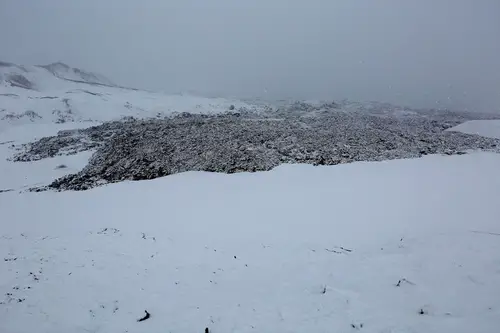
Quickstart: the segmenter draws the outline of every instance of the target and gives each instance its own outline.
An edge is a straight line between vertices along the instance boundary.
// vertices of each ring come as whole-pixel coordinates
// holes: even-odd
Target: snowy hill
[[[93,84],[99,84],[103,85],[116,86],[112,81],[103,76],[99,74],[94,73],[85,71],[77,68],[72,68],[62,62],[58,62],[47,65],[40,65],[39,67],[46,69],[50,72],[55,76],[59,78],[68,80],[73,81],[86,83]]]
[[[0,332],[16,333],[115,332],[168,332],[253,333],[260,332],[497,333],[500,322],[500,204],[500,154],[491,152],[499,145],[500,131],[497,120],[464,121],[492,117],[430,110],[420,111],[377,103],[297,103],[259,113],[231,113],[209,117],[188,115],[165,120],[111,122],[83,130],[73,130],[124,117],[159,118],[178,112],[217,113],[240,107],[261,110],[256,106],[237,101],[178,95],[174,96],[110,86],[103,77],[58,64],[41,67],[0,64]],[[95,170],[103,171],[98,186],[79,192],[30,192],[26,189],[49,184],[58,178],[85,171],[78,176],[87,181]],[[210,172],[177,172],[191,170],[199,163],[215,162],[236,169],[247,163],[275,163],[268,172],[225,174]],[[171,175],[150,180],[128,181],[126,171],[137,166],[156,171],[161,156]],[[12,155],[26,147],[31,155],[44,155],[14,163]],[[326,166],[327,152],[344,164]],[[112,175],[120,183],[104,184]],[[319,166],[282,164],[312,162]],[[377,162],[357,162],[375,156]],[[428,155],[442,152],[460,156]],[[388,159],[419,156],[423,158]]]
[[[16,125],[31,123],[43,124],[73,122],[99,122],[118,119],[131,116],[141,118],[159,118],[170,115],[175,112],[212,113],[228,111],[232,105],[237,108],[251,106],[240,101],[217,98],[208,98],[185,95],[169,95],[144,91],[116,86],[109,80],[100,75],[73,68],[61,63],[56,63],[44,66],[23,66],[4,62],[0,62],[0,130]]]
[[[57,82],[62,88],[65,84],[61,80],[87,84],[92,85],[97,85],[116,86],[112,81],[101,75],[86,71],[77,68],[73,68],[61,62],[58,62],[46,65],[26,66],[0,61],[0,81],[2,85],[42,91],[57,87]]]

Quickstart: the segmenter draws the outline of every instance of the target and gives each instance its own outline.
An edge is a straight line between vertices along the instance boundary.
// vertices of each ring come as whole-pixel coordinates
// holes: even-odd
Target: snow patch
[[[459,125],[449,129],[451,131],[462,132],[462,133],[479,135],[485,137],[495,138],[500,139],[500,120],[471,120]]]

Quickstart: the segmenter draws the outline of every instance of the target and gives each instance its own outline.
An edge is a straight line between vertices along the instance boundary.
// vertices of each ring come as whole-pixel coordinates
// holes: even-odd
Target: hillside
[[[500,322],[500,226],[500,177],[500,132],[496,115],[436,110],[422,110],[372,102],[285,102],[272,105],[254,105],[240,101],[155,93],[116,87],[100,76],[63,65],[23,66],[1,63],[0,117],[0,333],[126,332],[219,333],[313,332],[382,333],[497,333]]]
[[[47,65],[32,65],[28,66],[0,61],[0,81],[3,86],[8,86],[41,91],[45,91],[60,87],[64,87],[65,83],[61,81],[68,81],[78,83],[82,83],[90,85],[100,85],[116,87],[117,85],[102,75],[71,67],[61,62],[52,63]]]
[[[12,126],[30,123],[44,124],[74,122],[99,122],[120,119],[124,117],[153,118],[162,118],[176,112],[213,113],[226,111],[233,107],[252,107],[246,103],[239,101],[220,98],[208,98],[185,95],[169,95],[116,86],[109,80],[101,75],[70,67],[62,63],[56,63],[44,66],[24,66],[4,62],[0,62],[0,131]]]

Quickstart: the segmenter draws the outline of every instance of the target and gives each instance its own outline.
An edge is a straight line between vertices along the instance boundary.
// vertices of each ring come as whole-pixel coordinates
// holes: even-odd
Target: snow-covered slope
[[[38,66],[47,70],[55,76],[59,78],[73,81],[86,83],[93,84],[99,84],[103,85],[116,86],[112,81],[102,75],[82,70],[77,68],[73,68],[61,62],[58,62],[47,65]]]
[[[175,112],[212,113],[227,111],[232,105],[237,108],[249,105],[240,101],[217,98],[208,98],[185,95],[168,95],[108,85],[108,80],[98,75],[72,68],[62,63],[57,63],[45,66],[22,66],[8,63],[0,62],[0,132],[10,126],[31,123],[47,124],[54,123],[91,121],[98,122],[119,119],[123,117],[130,116],[142,118],[167,116]]]
[[[154,117],[179,112],[217,112],[248,105],[229,100],[166,95],[74,81],[73,71],[55,75],[45,68],[0,64],[0,332],[18,333],[33,332],[176,332],[271,332],[496,333],[500,324],[500,204],[500,154],[478,152],[457,156],[427,156],[423,158],[330,166],[282,165],[268,172],[228,174],[186,172],[149,181],[125,182],[99,187],[83,192],[25,192],[27,188],[47,184],[56,178],[81,170],[87,163],[92,151],[22,163],[8,161],[17,145],[55,134],[59,130],[90,126],[86,119],[100,122],[125,116]],[[393,108],[375,106],[375,113],[394,112]],[[490,129],[487,136],[500,137],[487,123],[481,123]],[[348,104],[356,110],[366,108],[365,104]],[[413,111],[399,110],[400,116]],[[312,114],[323,112],[313,108]]]
[[[46,91],[64,87],[68,85],[67,81],[78,83],[83,83],[89,85],[103,85],[116,87],[116,85],[104,76],[76,68],[73,68],[61,62],[54,63],[47,65],[29,66],[10,63],[0,61],[0,81],[3,86],[9,86],[42,91]]]
[[[472,120],[463,123],[448,130],[453,131],[462,132],[468,134],[474,134],[482,136],[500,139],[500,120]]]
[[[224,175],[211,173],[189,172],[151,181],[119,183],[84,192],[0,193],[1,228],[0,236],[0,331],[12,333],[37,332],[204,332],[206,326],[212,332],[328,332],[497,333],[500,322],[500,228],[498,223],[500,191],[500,154],[476,153],[454,157],[430,156],[421,159],[322,167],[285,165],[266,173]],[[140,321],[147,310],[151,318]]]

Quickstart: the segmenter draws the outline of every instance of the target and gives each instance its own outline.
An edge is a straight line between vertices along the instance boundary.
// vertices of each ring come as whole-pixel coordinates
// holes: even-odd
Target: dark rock
[[[203,171],[229,173],[267,171],[283,163],[304,163],[316,165],[333,165],[358,161],[377,161],[404,158],[413,158],[429,154],[459,154],[471,149],[486,149],[496,151],[500,145],[500,140],[454,132],[442,131],[446,127],[457,124],[472,117],[468,114],[448,112],[444,114],[430,110],[415,110],[411,115],[401,114],[390,106],[376,104],[369,110],[342,111],[342,104],[332,103],[317,106],[301,102],[261,112],[241,108],[236,112],[214,115],[180,113],[169,118],[144,120],[132,119],[111,122],[81,130],[62,131],[56,136],[47,138],[22,146],[22,152],[14,156],[14,161],[30,161],[60,155],[74,154],[81,151],[97,149],[87,166],[80,172],[57,179],[48,188],[59,190],[86,190],[99,185],[127,180],[151,179],[187,171]]]
[[[12,85],[10,86],[13,86],[31,90],[32,89],[34,89],[34,84],[30,81],[24,76],[19,74],[10,74],[9,76],[8,74],[6,81]]]

